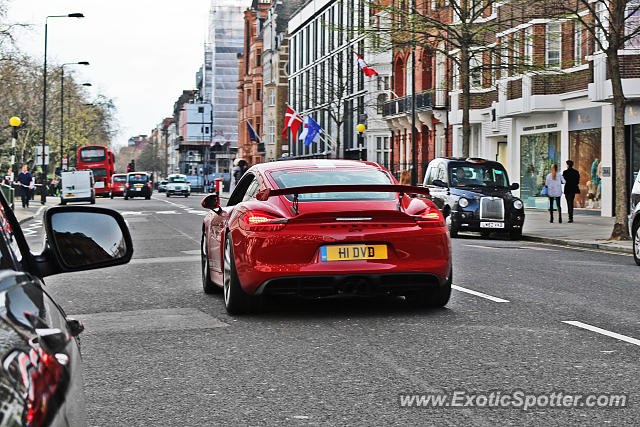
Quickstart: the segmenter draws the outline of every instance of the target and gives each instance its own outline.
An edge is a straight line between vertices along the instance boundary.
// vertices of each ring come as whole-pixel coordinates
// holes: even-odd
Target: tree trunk
[[[462,85],[462,110],[463,115],[462,120],[462,130],[463,134],[462,143],[462,157],[466,158],[469,157],[470,147],[470,137],[471,129],[469,116],[470,102],[470,59],[469,52],[467,47],[463,47],[461,50],[460,77]]]
[[[628,220],[629,206],[627,197],[628,175],[625,142],[624,121],[626,100],[623,92],[620,72],[618,51],[615,49],[610,49],[607,53],[607,65],[612,85],[614,112],[614,150],[615,156],[614,160],[615,174],[615,201],[616,219],[610,240],[629,240]]]

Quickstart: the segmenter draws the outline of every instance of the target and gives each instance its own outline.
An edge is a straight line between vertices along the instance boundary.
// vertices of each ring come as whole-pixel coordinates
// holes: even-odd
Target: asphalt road
[[[82,336],[89,426],[157,425],[162,426],[258,425],[448,425],[527,424],[636,425],[640,415],[640,270],[627,255],[469,236],[454,240],[454,293],[446,310],[411,310],[402,299],[301,301],[296,299],[271,301],[262,313],[235,318],[226,315],[220,295],[205,295],[201,289],[199,247],[203,211],[199,206],[200,196],[169,199],[156,192],[152,200],[99,199],[97,205],[118,209],[128,220],[135,244],[134,261],[125,266],[47,278],[48,289],[67,312],[84,321],[87,329]],[[526,394],[559,392],[586,395],[592,393],[628,393],[627,409],[537,407],[527,410],[508,408],[401,408],[400,395],[464,390],[477,394],[498,390],[504,394],[519,390]],[[38,219],[23,225],[35,246],[42,241]]]

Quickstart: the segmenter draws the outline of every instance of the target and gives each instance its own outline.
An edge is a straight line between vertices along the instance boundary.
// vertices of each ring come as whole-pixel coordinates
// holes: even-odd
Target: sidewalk
[[[563,212],[563,224],[558,224],[557,219],[557,212],[555,212],[555,223],[549,223],[549,214],[548,210],[527,209],[522,239],[527,240],[558,244],[588,248],[602,249],[617,252],[632,253],[632,241],[612,241],[606,240],[610,237],[616,218],[602,217],[597,215],[583,214],[576,212],[574,216],[574,223],[567,223],[568,218],[566,212]]]
[[[59,198],[54,196],[48,196],[47,200],[46,205],[43,206],[40,202],[40,196],[35,196],[37,197],[29,202],[29,208],[22,208],[20,198],[16,199],[14,213],[19,223],[21,224],[30,220],[42,213],[44,207],[50,207],[59,205]]]

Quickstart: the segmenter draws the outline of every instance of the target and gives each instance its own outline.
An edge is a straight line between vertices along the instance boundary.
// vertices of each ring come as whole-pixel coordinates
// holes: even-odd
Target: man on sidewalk
[[[568,222],[573,223],[574,203],[575,195],[580,193],[579,187],[580,175],[578,171],[573,168],[574,162],[571,160],[566,160],[567,168],[563,173],[563,178],[565,179],[566,183],[564,188],[564,192],[568,207],[568,214],[569,218]]]
[[[20,186],[21,194],[22,208],[29,208],[29,200],[30,192],[33,187],[33,177],[31,173],[27,169],[27,165],[23,165],[21,171],[18,176],[18,182]]]

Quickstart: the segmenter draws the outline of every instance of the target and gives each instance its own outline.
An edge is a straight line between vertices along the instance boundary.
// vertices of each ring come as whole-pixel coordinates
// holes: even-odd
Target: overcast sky
[[[74,68],[80,81],[93,83],[90,89],[92,96],[98,91],[114,100],[118,111],[120,133],[114,143],[124,145],[130,136],[147,133],[164,118],[172,115],[173,104],[183,89],[194,89],[195,75],[202,64],[210,0],[11,0],[9,20],[33,24],[32,29],[20,33],[19,47],[39,59],[43,58],[44,24],[46,15],[62,15],[78,12],[85,14],[84,19],[62,18],[49,19],[48,38],[48,59],[57,63],[89,61],[91,66],[65,67],[65,72]]]

